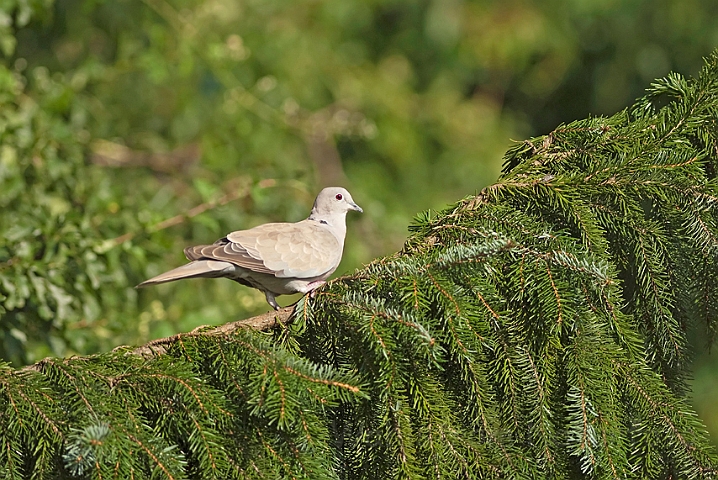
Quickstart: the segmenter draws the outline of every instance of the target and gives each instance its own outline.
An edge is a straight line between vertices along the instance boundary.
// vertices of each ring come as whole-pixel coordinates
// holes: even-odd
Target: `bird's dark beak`
[[[350,205],[352,209],[361,213],[363,213],[363,209],[355,203],[350,203]]]

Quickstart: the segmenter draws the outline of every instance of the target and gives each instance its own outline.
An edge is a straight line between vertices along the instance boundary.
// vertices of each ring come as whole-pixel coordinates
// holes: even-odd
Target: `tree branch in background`
[[[166,173],[174,173],[178,171],[185,171],[198,162],[201,157],[201,149],[199,144],[195,143],[180,146],[169,152],[151,152],[132,149],[127,146],[105,140],[95,140],[91,146],[92,153],[91,158],[92,163],[100,166],[117,168],[140,167],[145,167],[157,172]]]
[[[152,233],[163,230],[170,227],[178,225],[190,219],[207,211],[247,196],[251,193],[251,188],[248,184],[247,186],[241,187],[214,200],[197,205],[183,214],[179,214],[161,221],[147,228],[146,231]],[[138,232],[128,232],[118,237],[109,240],[103,249],[110,249],[134,238]],[[274,181],[270,179],[264,181],[265,185],[260,184],[260,186],[274,186]]]

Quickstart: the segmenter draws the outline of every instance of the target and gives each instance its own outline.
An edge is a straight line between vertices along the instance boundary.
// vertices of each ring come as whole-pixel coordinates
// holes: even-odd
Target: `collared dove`
[[[310,215],[307,219],[296,223],[268,223],[246,230],[232,232],[211,245],[201,245],[187,248],[183,251],[190,263],[159,275],[139,284],[138,288],[187,278],[204,277],[225,277],[264,292],[268,303],[276,310],[280,308],[275,299],[278,295],[309,292],[318,287],[335,271],[341,260],[346,232],[346,215],[349,210],[364,212],[353,200],[349,192],[341,187],[327,187],[318,194]]]

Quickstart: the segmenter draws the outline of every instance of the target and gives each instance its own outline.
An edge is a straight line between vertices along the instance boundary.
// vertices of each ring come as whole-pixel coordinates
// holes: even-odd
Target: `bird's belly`
[[[231,279],[243,284],[251,286],[262,291],[268,291],[277,295],[283,295],[292,294],[300,292],[307,292],[310,284],[326,279],[331,273],[317,277],[299,279],[297,278],[281,278],[268,274],[249,271],[240,267],[236,267],[230,271],[226,271],[226,276]]]

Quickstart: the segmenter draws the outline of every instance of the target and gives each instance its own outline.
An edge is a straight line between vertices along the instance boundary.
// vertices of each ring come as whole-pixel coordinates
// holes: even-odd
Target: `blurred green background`
[[[298,0],[0,0],[0,357],[18,366],[51,355],[87,354],[249,316],[268,309],[262,294],[225,280],[194,280],[138,291],[132,285],[183,262],[182,248],[191,244],[210,242],[230,231],[270,221],[295,221],[306,217],[315,195],[323,185],[346,186],[366,213],[349,216],[349,234],[340,274],[400,248],[413,215],[474,193],[497,179],[503,153],[514,141],[548,132],[559,124],[590,115],[609,115],[631,104],[654,79],[673,71],[695,76],[705,56],[718,45],[718,3],[713,0],[424,0],[344,0],[337,2]],[[718,361],[696,333],[694,402],[718,441]]]

